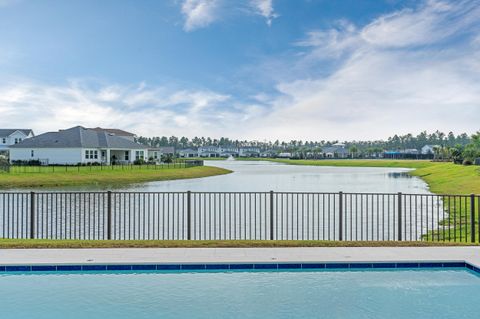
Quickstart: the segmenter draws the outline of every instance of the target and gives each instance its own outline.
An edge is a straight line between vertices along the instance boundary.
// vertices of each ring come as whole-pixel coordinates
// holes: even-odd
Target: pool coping
[[[480,268],[480,247],[309,247],[299,248],[294,248],[130,248],[94,249],[0,249],[0,272],[21,269],[25,271],[64,271],[68,269],[75,270],[140,270],[144,269],[157,270],[171,270],[256,269],[343,269],[420,268],[452,268],[465,267],[478,272]]]

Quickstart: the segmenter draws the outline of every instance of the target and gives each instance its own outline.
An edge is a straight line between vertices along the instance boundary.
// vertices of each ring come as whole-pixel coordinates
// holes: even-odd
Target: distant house
[[[272,158],[276,157],[276,153],[277,154],[275,150],[265,150],[261,152],[260,152],[259,156],[263,158],[267,158],[271,157]]]
[[[417,149],[403,149],[399,150],[389,150],[384,152],[383,157],[389,159],[417,159],[422,158],[421,154],[420,153]]]
[[[240,148],[239,149],[239,156],[242,157],[259,157],[261,151],[259,147],[242,147]]]
[[[215,146],[203,146],[198,148],[198,156],[203,157],[220,157],[220,151],[219,147]]]
[[[179,149],[177,153],[180,158],[189,158],[198,157],[199,155],[198,150],[192,149],[190,148],[186,148],[188,149]]]
[[[421,148],[421,154],[425,155],[430,154],[434,154],[435,152],[435,148],[439,147],[436,145],[426,145]]]
[[[322,147],[322,148],[321,152],[324,158],[345,158],[349,157],[350,153],[347,149],[346,149],[344,144],[338,144],[340,143],[330,146]]]
[[[290,158],[292,157],[292,153],[288,152],[282,152],[278,154],[277,157],[280,158]]]
[[[38,160],[45,164],[64,164],[68,165],[94,163],[110,164],[113,163],[131,163],[139,159],[147,160],[148,150],[147,146],[134,142],[127,138],[118,136],[114,133],[110,133],[104,130],[89,129],[79,126],[59,131],[57,132],[50,132],[26,139],[14,145],[10,146],[10,162],[19,161]]]
[[[173,147],[168,146],[166,147],[159,147],[155,148],[149,147],[148,150],[148,157],[149,161],[151,159],[157,162],[159,162],[160,161],[162,156],[165,155],[169,155],[173,157],[175,154],[175,148]]]
[[[13,145],[17,144],[21,142],[26,139],[33,137],[34,135],[33,131],[30,129],[0,129],[0,152],[8,152],[10,146]]]
[[[231,156],[235,157],[239,156],[239,148],[235,146],[220,146],[219,148],[219,152],[221,157],[227,157]]]

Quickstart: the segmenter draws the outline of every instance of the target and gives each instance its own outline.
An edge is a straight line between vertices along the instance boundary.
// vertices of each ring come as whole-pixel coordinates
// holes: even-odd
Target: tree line
[[[424,145],[432,145],[436,159],[445,160],[452,160],[458,163],[463,163],[467,164],[472,163],[475,159],[480,157],[480,131],[470,136],[465,133],[456,135],[452,132],[444,133],[438,130],[432,133],[424,131],[416,135],[410,134],[392,136],[385,140],[379,140],[365,141],[359,140],[347,141],[331,140],[307,141],[301,140],[279,141],[236,140],[225,137],[218,138],[204,137],[194,137],[194,138],[170,136],[146,137],[141,136],[137,138],[137,142],[154,147],[171,146],[177,149],[190,148],[196,148],[204,146],[225,146],[248,147],[257,147],[264,151],[283,152],[290,152],[293,154],[300,154],[300,157],[304,157],[308,153],[319,154],[323,148],[339,143],[343,143],[353,157],[369,157],[380,154],[387,150],[402,150],[415,149],[419,151]]]
[[[209,137],[195,137],[190,139],[187,137],[166,136],[156,137],[145,137],[141,136],[137,138],[138,142],[153,147],[172,146],[176,148],[195,148],[205,146],[217,146],[258,147],[262,149],[267,149],[287,151],[297,151],[301,149],[308,148],[314,149],[332,145],[340,142],[346,145],[347,148],[354,146],[360,151],[371,150],[391,150],[414,149],[419,149],[425,145],[435,145],[453,147],[457,145],[465,146],[471,142],[471,138],[465,133],[455,135],[452,131],[447,134],[437,131],[430,134],[425,131],[415,136],[411,134],[399,135],[395,135],[385,140],[363,141],[341,141],[337,140],[327,141],[328,140],[312,141],[295,140],[285,141],[263,141],[235,140],[224,137],[218,139]]]

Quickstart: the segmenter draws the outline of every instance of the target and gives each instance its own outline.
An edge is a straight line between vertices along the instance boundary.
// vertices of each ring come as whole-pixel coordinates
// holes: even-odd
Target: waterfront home
[[[0,129],[0,153],[8,153],[9,147],[16,144],[21,142],[26,139],[33,137],[35,135],[31,129]]]
[[[198,155],[201,157],[220,157],[220,150],[218,146],[200,146],[198,150]]]
[[[10,162],[37,160],[44,164],[54,164],[69,165],[99,163],[108,165],[112,163],[131,163],[137,160],[147,160],[148,152],[148,147],[104,130],[98,130],[85,128],[80,126],[74,127],[56,132],[49,132],[23,140],[15,145],[10,146]]]
[[[293,155],[289,152],[282,152],[278,154],[277,157],[280,158],[291,158],[292,156]]]
[[[426,145],[422,147],[420,152],[424,155],[430,154],[434,154],[435,153],[435,149],[439,147],[438,145]]]
[[[189,158],[198,157],[199,155],[199,154],[198,150],[189,148],[185,149],[182,149],[178,150],[178,157],[183,158]]]
[[[404,149],[400,150],[393,150],[385,151],[383,157],[389,159],[413,159],[426,158],[431,154],[424,154],[424,156],[423,157],[417,149]]]
[[[235,157],[239,155],[239,151],[238,147],[232,146],[203,146],[198,148],[198,156],[203,157],[226,157],[233,156]]]
[[[334,144],[331,146],[322,147],[321,153],[324,158],[345,158],[349,157],[350,153],[345,147],[345,145],[340,143],[336,143],[338,144]]]
[[[167,155],[172,157],[173,158],[175,154],[175,148],[173,147],[168,146],[164,147],[149,147],[148,150],[148,160],[151,161],[160,162],[162,157],[162,156]]]
[[[251,147],[243,147],[239,148],[239,156],[242,157],[259,157],[261,151],[259,147],[253,147],[249,146]]]

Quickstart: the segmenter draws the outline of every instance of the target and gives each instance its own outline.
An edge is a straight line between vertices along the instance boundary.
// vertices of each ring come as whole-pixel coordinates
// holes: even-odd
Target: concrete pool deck
[[[6,249],[0,250],[0,265],[64,265],[69,264],[84,265],[107,264],[153,264],[160,263],[164,264],[213,263],[256,263],[323,262],[327,263],[340,262],[350,263],[355,262],[444,262],[453,261],[466,262],[476,267],[480,267],[480,246],[465,247],[329,247],[307,248],[125,248],[103,249]]]

